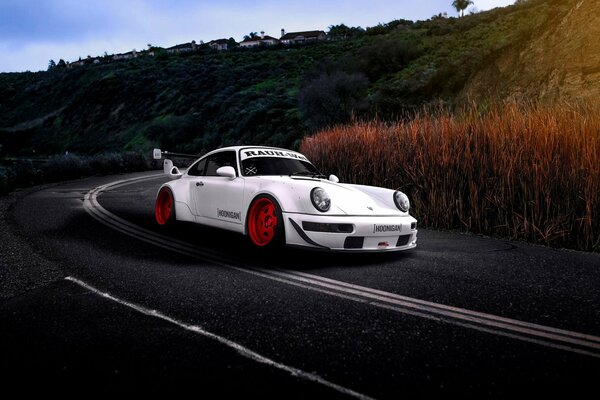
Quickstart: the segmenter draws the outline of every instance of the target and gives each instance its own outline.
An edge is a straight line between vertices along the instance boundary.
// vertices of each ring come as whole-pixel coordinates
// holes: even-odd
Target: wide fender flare
[[[191,221],[195,221],[191,208],[193,207],[188,185],[189,185],[189,182],[177,179],[162,184],[156,192],[155,201],[158,196],[158,193],[165,187],[170,189],[172,193],[175,204],[177,220]]]
[[[301,202],[301,198],[297,192],[292,187],[292,190],[282,193],[281,190],[275,190],[273,186],[269,185],[269,186],[260,188],[246,194],[246,206],[244,212],[244,235],[248,235],[248,214],[250,210],[250,207],[257,197],[265,195],[272,197],[277,203],[282,213],[293,212],[303,212],[303,208],[299,207],[299,203]],[[284,219],[284,224],[287,224]]]

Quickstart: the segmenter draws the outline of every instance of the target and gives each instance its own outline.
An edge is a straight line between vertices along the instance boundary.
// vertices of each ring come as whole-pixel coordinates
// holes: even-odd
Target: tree
[[[56,66],[56,64],[54,60],[52,58],[50,61],[49,59],[48,67],[48,71],[49,71],[55,68]]]
[[[353,39],[361,36],[365,34],[365,30],[361,27],[349,27],[342,23],[343,24],[329,26],[329,31],[328,29],[327,35],[330,40],[342,40]]]
[[[338,71],[331,73],[325,72],[303,84],[298,97],[300,108],[305,117],[306,124],[312,129],[316,130],[330,125],[348,122],[355,115],[365,110],[369,106],[366,99],[368,84],[368,80],[362,73],[349,73],[342,71]]]
[[[398,20],[394,20],[388,23],[384,24],[380,23],[373,27],[366,27],[366,35],[379,35],[388,33],[398,29],[406,28],[414,24],[414,22],[410,20],[400,19]]]
[[[248,40],[256,38],[258,36],[257,32],[250,32],[249,35],[245,35],[243,39],[246,40]]]
[[[227,48],[229,49],[234,48],[239,46],[239,45],[235,40],[233,37],[230,37],[227,42],[228,47]]]
[[[346,65],[352,65],[356,67],[368,77],[373,83],[386,74],[395,73],[403,69],[413,60],[422,54],[423,50],[419,42],[412,40],[399,40],[395,38],[389,39],[381,38],[370,45],[362,47],[356,51],[356,55],[348,61]]]
[[[471,0],[454,0],[452,4],[452,5],[457,11],[460,15],[461,17],[464,16],[464,12],[469,6],[474,4],[475,3]]]

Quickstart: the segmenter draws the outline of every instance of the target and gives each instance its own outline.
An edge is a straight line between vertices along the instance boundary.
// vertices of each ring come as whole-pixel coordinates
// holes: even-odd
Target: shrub
[[[349,121],[354,113],[362,111],[366,106],[366,91],[368,84],[367,78],[362,73],[349,73],[342,71],[337,71],[330,74],[324,73],[306,83],[299,93],[299,100],[300,108],[305,116],[307,124],[314,129],[338,123]]]
[[[399,71],[408,65],[410,61],[414,60],[422,54],[423,50],[419,43],[415,43],[415,41],[399,40],[395,39],[381,40],[369,46],[362,47],[352,61],[373,82],[385,75]]]
[[[47,162],[35,165],[29,159],[18,160],[7,166],[0,166],[0,194],[5,194],[16,188],[25,187],[37,184],[68,180],[96,174],[110,174],[150,170],[159,166],[150,159],[150,155],[138,152],[127,152],[123,153],[106,153],[89,156],[83,156],[72,154],[50,156]]]
[[[89,165],[92,172],[98,174],[112,174],[116,173],[123,172],[123,164],[121,155],[117,153],[105,153],[103,154],[99,154],[91,157],[89,161]]]
[[[4,167],[0,166],[0,194],[5,194],[9,192],[11,187],[9,173],[10,175],[10,173],[9,169]]]
[[[149,158],[145,157],[143,153],[130,151],[132,152],[128,152],[122,153],[122,160],[123,172],[129,172],[142,171],[146,170],[151,169],[151,164]]]
[[[28,186],[33,185],[39,182],[39,172],[36,168],[31,160],[19,160],[14,164],[13,169],[13,179],[15,183],[21,186]]]
[[[64,155],[58,155],[51,157],[43,168],[44,181],[50,182],[73,179],[80,177],[91,171],[91,167],[89,165],[88,160],[83,160],[81,157],[74,154],[68,154]]]

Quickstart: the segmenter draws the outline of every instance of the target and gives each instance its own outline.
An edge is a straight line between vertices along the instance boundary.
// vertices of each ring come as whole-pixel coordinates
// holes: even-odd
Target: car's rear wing
[[[200,155],[196,155],[180,153],[171,152],[167,151],[163,151],[159,149],[155,148],[153,151],[153,158],[157,160],[159,160],[164,157],[166,158],[170,157],[181,158],[188,158],[195,159],[200,158]]]
[[[177,153],[166,151],[162,151],[159,149],[153,149],[153,157],[155,160],[159,160],[165,157],[163,164],[163,170],[165,174],[169,176],[173,179],[176,179],[182,176],[182,172],[180,171],[178,167],[174,166],[173,161],[166,157],[183,158],[190,158],[195,159],[201,157],[198,155],[193,155],[189,154]]]

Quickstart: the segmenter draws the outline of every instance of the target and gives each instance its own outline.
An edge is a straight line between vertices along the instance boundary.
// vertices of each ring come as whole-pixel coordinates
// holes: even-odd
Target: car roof
[[[293,152],[301,154],[300,152],[283,148],[259,145],[245,145],[241,146],[229,146],[216,149],[209,152],[195,160],[192,165],[205,158],[211,155],[219,152],[228,151],[235,151],[236,153],[236,159],[240,160],[237,156],[239,156],[239,151],[243,149],[258,148],[272,150],[286,151]],[[238,167],[241,168],[241,163]],[[238,170],[238,168],[235,169]]]
[[[292,152],[296,153],[300,153],[297,151],[283,148],[275,147],[260,145],[240,145],[236,146],[232,146],[224,147],[213,150],[201,157],[199,158],[203,158],[209,155],[217,152],[226,151],[234,151],[238,152],[242,149],[251,148],[259,148],[273,150],[279,150]]]

